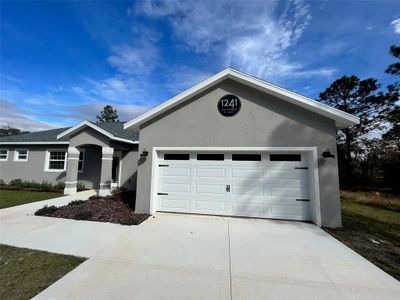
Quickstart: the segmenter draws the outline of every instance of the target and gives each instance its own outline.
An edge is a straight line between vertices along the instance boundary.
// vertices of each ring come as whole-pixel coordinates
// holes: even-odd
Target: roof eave
[[[118,137],[115,136],[103,129],[90,122],[90,121],[85,120],[61,133],[57,135],[57,139],[63,138],[64,137],[68,137],[82,129],[82,128],[89,127],[95,130],[111,139],[111,140],[116,141],[122,142],[130,144],[138,144],[138,141],[134,141]]]
[[[228,78],[269,94],[271,94],[286,101],[307,109],[331,119],[334,120],[337,128],[343,128],[358,124],[359,124],[359,118],[353,115],[344,112],[301,95],[285,89],[249,75],[230,68],[227,68],[192,87],[172,98],[166,101],[133,119],[125,123],[123,128],[129,130],[138,130],[142,124],[146,122],[194,96]]]

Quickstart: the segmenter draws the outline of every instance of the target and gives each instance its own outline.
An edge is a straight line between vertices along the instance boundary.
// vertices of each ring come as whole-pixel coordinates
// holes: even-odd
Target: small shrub
[[[81,191],[86,190],[86,188],[84,184],[80,182],[78,182],[77,185],[77,191]]]
[[[92,212],[88,210],[84,210],[82,211],[81,211],[74,216],[74,219],[79,220],[86,220],[90,219],[93,215],[93,212]]]
[[[65,187],[65,183],[61,182],[57,182],[57,183],[58,184],[54,185],[54,189],[59,190],[63,190]]]
[[[0,180],[0,188],[2,186],[6,186],[5,182],[1,179]]]
[[[53,185],[47,181],[42,181],[41,186],[40,184],[40,189],[42,189],[44,191],[49,191],[53,190]]]
[[[74,200],[70,202],[69,201],[68,205],[79,205],[85,202],[84,200]]]
[[[90,200],[97,199],[100,197],[98,196],[100,195],[97,194],[93,195],[88,198]]]
[[[121,221],[120,224],[123,225],[139,225],[140,222],[139,221],[137,218],[129,218],[131,219],[126,219]]]
[[[111,191],[112,196],[113,195],[117,195],[123,193],[127,191],[127,189],[123,187],[117,187],[115,188]]]
[[[10,186],[21,187],[22,187],[22,183],[23,183],[22,179],[14,179],[10,181],[9,184]]]
[[[50,206],[45,205],[43,208],[38,209],[35,213],[36,216],[41,216],[48,215],[56,211],[58,208],[55,206],[54,205]]]

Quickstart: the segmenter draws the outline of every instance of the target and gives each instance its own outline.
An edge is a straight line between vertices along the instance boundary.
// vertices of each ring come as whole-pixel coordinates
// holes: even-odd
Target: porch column
[[[112,171],[112,167],[113,155],[114,149],[110,147],[102,147],[102,156],[101,171],[100,184],[99,195],[101,196],[105,196],[110,194],[111,193]]]
[[[68,160],[66,172],[66,177],[64,193],[66,195],[75,194],[77,191],[77,179],[78,175],[79,155],[79,150],[75,147],[68,147]]]

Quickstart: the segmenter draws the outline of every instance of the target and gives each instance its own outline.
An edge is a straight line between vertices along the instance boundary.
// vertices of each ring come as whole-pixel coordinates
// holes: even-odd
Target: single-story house
[[[6,182],[16,178],[54,183],[65,182],[65,194],[75,193],[78,181],[90,188],[98,189],[100,195],[108,194],[113,187],[119,186],[136,191],[136,211],[153,214],[158,211],[311,221],[319,226],[336,227],[341,226],[336,138],[336,130],[360,123],[357,117],[233,69],[227,68],[126,123],[95,123],[84,121],[72,127],[5,137],[0,138],[0,179]]]

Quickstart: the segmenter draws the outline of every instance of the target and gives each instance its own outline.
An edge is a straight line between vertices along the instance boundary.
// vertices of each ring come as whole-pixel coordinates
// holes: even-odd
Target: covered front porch
[[[78,182],[88,188],[98,190],[99,195],[102,196],[110,194],[112,190],[118,187],[121,187],[121,168],[123,151],[122,150],[109,147],[103,147],[88,144],[90,145],[81,145],[78,147],[68,147],[68,160],[66,174],[66,178],[64,194],[76,194]]]
[[[71,128],[58,136],[60,138],[68,138],[69,140],[64,194],[68,195],[77,193],[78,188],[78,184],[84,184],[86,188],[97,189],[100,196],[109,195],[114,188],[123,187],[129,190],[136,190],[136,184],[137,160],[138,143],[133,135],[129,140],[129,136],[125,137],[126,133],[122,131],[122,123],[93,123],[88,121],[84,121],[79,124]],[[128,162],[124,167],[124,161]]]

